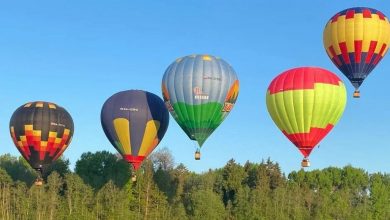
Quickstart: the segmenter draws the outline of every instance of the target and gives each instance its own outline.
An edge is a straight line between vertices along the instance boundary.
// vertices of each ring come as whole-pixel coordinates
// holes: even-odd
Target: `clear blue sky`
[[[66,108],[72,115],[75,125],[73,141],[63,155],[70,160],[72,168],[83,152],[106,150],[116,152],[104,135],[100,123],[100,110],[105,100],[115,92],[130,89],[140,89],[149,91],[161,96],[160,84],[164,71],[176,58],[190,54],[205,53],[221,57],[233,66],[240,80],[240,93],[235,107],[228,117],[206,142],[202,150],[202,161],[193,160],[195,147],[172,118],[167,133],[157,149],[166,147],[171,150],[177,163],[182,162],[191,170],[199,172],[223,166],[231,158],[242,164],[247,161],[258,162],[269,157],[278,162],[285,173],[300,169],[301,154],[281,133],[270,118],[265,105],[265,94],[270,81],[281,72],[297,66],[320,66],[338,74],[347,85],[348,100],[345,112],[335,129],[321,142],[321,146],[311,153],[312,169],[334,166],[341,167],[350,164],[370,171],[390,172],[389,158],[390,154],[390,107],[388,82],[390,78],[390,55],[384,58],[361,87],[361,99],[352,99],[353,87],[328,58],[322,44],[322,32],[327,20],[337,12],[349,7],[364,6],[375,8],[390,16],[390,4],[386,1],[309,1],[228,1],[224,0],[212,1],[92,1],[64,0],[59,1],[16,1],[3,2],[0,9],[0,154],[9,153],[19,155],[11,140],[8,129],[9,119],[16,108],[29,101],[41,100],[54,102]]]

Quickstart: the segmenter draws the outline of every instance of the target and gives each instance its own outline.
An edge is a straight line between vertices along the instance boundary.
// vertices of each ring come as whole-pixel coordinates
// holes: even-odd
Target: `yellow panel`
[[[149,148],[145,153],[145,155],[149,155],[154,149],[156,145],[157,146],[159,142],[159,140],[157,136],[156,137],[153,141],[151,145],[153,147],[149,147]]]
[[[388,47],[390,43],[390,23],[387,21],[382,25],[387,26],[387,28],[385,28],[386,32],[384,35],[384,42],[386,42],[387,46]]]
[[[41,150],[45,151],[47,147],[47,141],[41,141],[40,146],[41,144]]]
[[[43,103],[42,102],[38,102],[37,104],[36,102],[36,107],[43,107]]]
[[[69,129],[64,129],[64,134],[69,135],[70,131]]]
[[[26,125],[24,126],[25,130],[26,131],[32,131],[33,129],[33,125]]]
[[[332,45],[331,34],[331,27],[332,25],[329,21],[324,30],[323,37],[323,43],[326,50],[327,50],[329,55],[331,54],[330,51],[328,51],[328,48]]]
[[[211,61],[212,59],[210,56],[206,55],[205,55],[201,58],[206,61]]]
[[[362,52],[368,52],[371,41],[377,41],[379,36],[378,33],[378,26],[379,28],[378,22],[377,22],[379,18],[378,17],[376,14],[372,14],[372,18],[370,19],[364,19],[363,28],[364,26],[363,39]]]
[[[56,145],[57,144],[61,143],[62,139],[63,138],[56,138],[55,141]]]
[[[154,148],[156,145],[153,146],[155,140],[157,136],[157,132],[158,132],[160,126],[160,122],[156,120],[151,120],[147,122],[143,138],[140,150],[139,151],[138,156],[147,156],[146,154],[147,152],[151,152],[152,149],[149,148]]]
[[[362,12],[354,15],[354,19],[350,19],[354,21],[354,31],[353,29],[354,36],[354,40],[363,40],[363,30],[364,32],[363,26],[364,20]]]
[[[51,103],[49,104],[49,108],[54,109],[56,109],[56,105]]]
[[[356,50],[353,49],[355,48],[354,45],[355,37],[354,35],[355,31],[354,22],[355,24],[355,19],[347,19],[345,22],[345,40],[347,48],[348,53],[352,53]]]
[[[390,24],[387,22],[383,20],[380,20],[379,22],[380,34],[378,42],[378,46],[375,51],[375,53],[379,53],[381,49],[383,44],[387,44],[386,45],[387,48],[390,40]],[[386,51],[386,48],[385,49]]]
[[[33,133],[34,136],[39,136],[40,138],[41,134],[41,131],[39,130],[34,130]]]
[[[130,123],[127,119],[123,118],[116,118],[118,119],[114,119],[113,124],[114,122],[114,127],[120,143],[121,143],[123,153],[127,155],[130,155],[131,153],[131,148]]]
[[[336,54],[336,55],[340,55],[341,53],[341,51],[338,44],[339,43],[338,38],[338,22],[335,22],[331,24],[331,41]]]
[[[338,18],[337,22],[335,22],[337,25],[337,44],[341,43],[346,41],[345,30],[346,32],[346,22],[345,15],[343,15]]]
[[[374,53],[378,54],[380,51],[382,47],[383,43],[384,32],[385,30],[383,25],[382,27],[382,20],[377,19],[376,24],[378,29],[377,38],[377,45],[375,49]]]
[[[57,132],[54,132],[50,131],[49,133],[49,137],[53,137],[51,138],[56,137],[57,137]]]
[[[22,142],[28,141],[26,139],[26,136],[21,136],[19,137]]]
[[[32,103],[28,103],[23,106],[25,107],[29,107],[33,104]]]

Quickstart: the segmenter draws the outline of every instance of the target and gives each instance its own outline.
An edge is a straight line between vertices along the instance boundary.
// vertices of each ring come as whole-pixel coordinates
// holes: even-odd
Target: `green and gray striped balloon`
[[[206,140],[211,134],[222,122],[230,112],[236,101],[239,90],[239,82],[236,74],[232,67],[226,62],[220,58],[209,55],[190,55],[178,59],[169,66],[165,72],[162,82],[162,89],[164,100],[169,111],[173,117],[191,140],[196,140],[200,148]]]

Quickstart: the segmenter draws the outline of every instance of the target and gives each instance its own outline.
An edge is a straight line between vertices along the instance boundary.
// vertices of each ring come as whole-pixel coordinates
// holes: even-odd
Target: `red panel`
[[[325,128],[311,128],[309,133],[302,133],[288,134],[284,131],[282,131],[285,136],[300,150],[305,157],[309,156],[309,155],[312,150],[329,132],[334,126],[332,124],[328,124]]]
[[[333,60],[335,61],[337,66],[341,66],[342,64],[339,58],[336,54],[335,50],[334,50],[333,46],[330,46],[329,49],[332,55],[332,60]]]
[[[55,144],[54,145],[55,138],[48,138],[47,149],[48,153],[49,151],[49,156],[52,157],[53,157],[56,150],[56,148],[54,148]]]
[[[51,153],[50,151],[50,156],[52,153],[53,157],[57,151],[58,152],[60,146],[59,143],[54,143],[53,147],[53,151]]]
[[[340,15],[339,13],[335,15],[332,19],[332,23],[337,22],[338,19]]]
[[[33,136],[32,135],[28,135],[26,131],[26,137],[27,145],[29,146],[33,146]]]
[[[355,11],[353,10],[348,10],[346,13],[346,19],[349,19],[354,18]]]
[[[359,63],[361,62],[361,58],[362,44],[362,40],[356,40],[355,42],[354,40],[355,54],[354,52],[355,56],[355,63]]]
[[[380,50],[379,54],[378,54],[373,62],[374,65],[377,65],[379,61],[380,61],[383,56],[384,50],[385,52],[386,44],[383,44]]]
[[[46,151],[41,151],[43,150],[39,151],[39,158],[42,162],[44,160]]]
[[[366,63],[370,63],[371,60],[374,52],[376,48],[377,42],[378,41],[371,41],[370,44],[369,50],[367,54],[367,56],[365,62]]]
[[[277,76],[271,83],[268,89],[271,95],[280,92],[292,90],[314,89],[314,83],[322,83],[326,84],[339,85],[340,78],[331,72],[327,70],[321,68],[315,67],[299,67],[301,68],[296,68],[288,70]]]
[[[61,148],[65,145],[68,139],[69,135],[64,134],[60,143],[59,146]]]
[[[134,169],[134,170],[138,170],[142,162],[145,158],[144,156],[136,156],[128,155],[124,155],[124,158],[127,162],[132,164]]]
[[[33,136],[33,140],[34,142],[38,142],[41,141],[41,137],[39,136]]]
[[[341,42],[340,44],[339,42],[340,51],[341,49],[343,59],[345,64],[350,64],[350,61],[347,48],[346,42]]]
[[[379,17],[380,20],[385,20],[385,15],[379,11],[377,11],[377,13]]]
[[[371,11],[368,9],[364,9],[363,12],[363,18],[371,18],[372,16],[371,15]]]
[[[23,147],[26,154],[24,155],[28,158],[29,158],[31,154],[30,148],[27,146],[25,146]]]
[[[363,18],[371,18],[371,11],[368,9],[363,9]]]

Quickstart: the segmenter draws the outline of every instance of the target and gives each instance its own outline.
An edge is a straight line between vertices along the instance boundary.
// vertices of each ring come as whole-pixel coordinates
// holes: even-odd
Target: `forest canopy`
[[[74,171],[69,168],[69,161],[63,157],[58,160],[44,173],[45,184],[41,186],[33,185],[36,174],[22,157],[17,157],[6,154],[0,156],[0,219],[181,219],[384,219],[390,219],[390,175],[382,173],[369,173],[362,169],[346,166],[342,168],[330,167],[321,170],[303,171],[294,171],[287,175],[282,173],[278,163],[267,159],[258,163],[248,162],[242,165],[230,159],[224,167],[199,174],[188,170],[183,164],[175,164],[173,157],[167,148],[162,148],[151,155],[137,172],[137,182],[131,182],[131,166],[118,155],[105,151],[83,153],[76,163]]]

